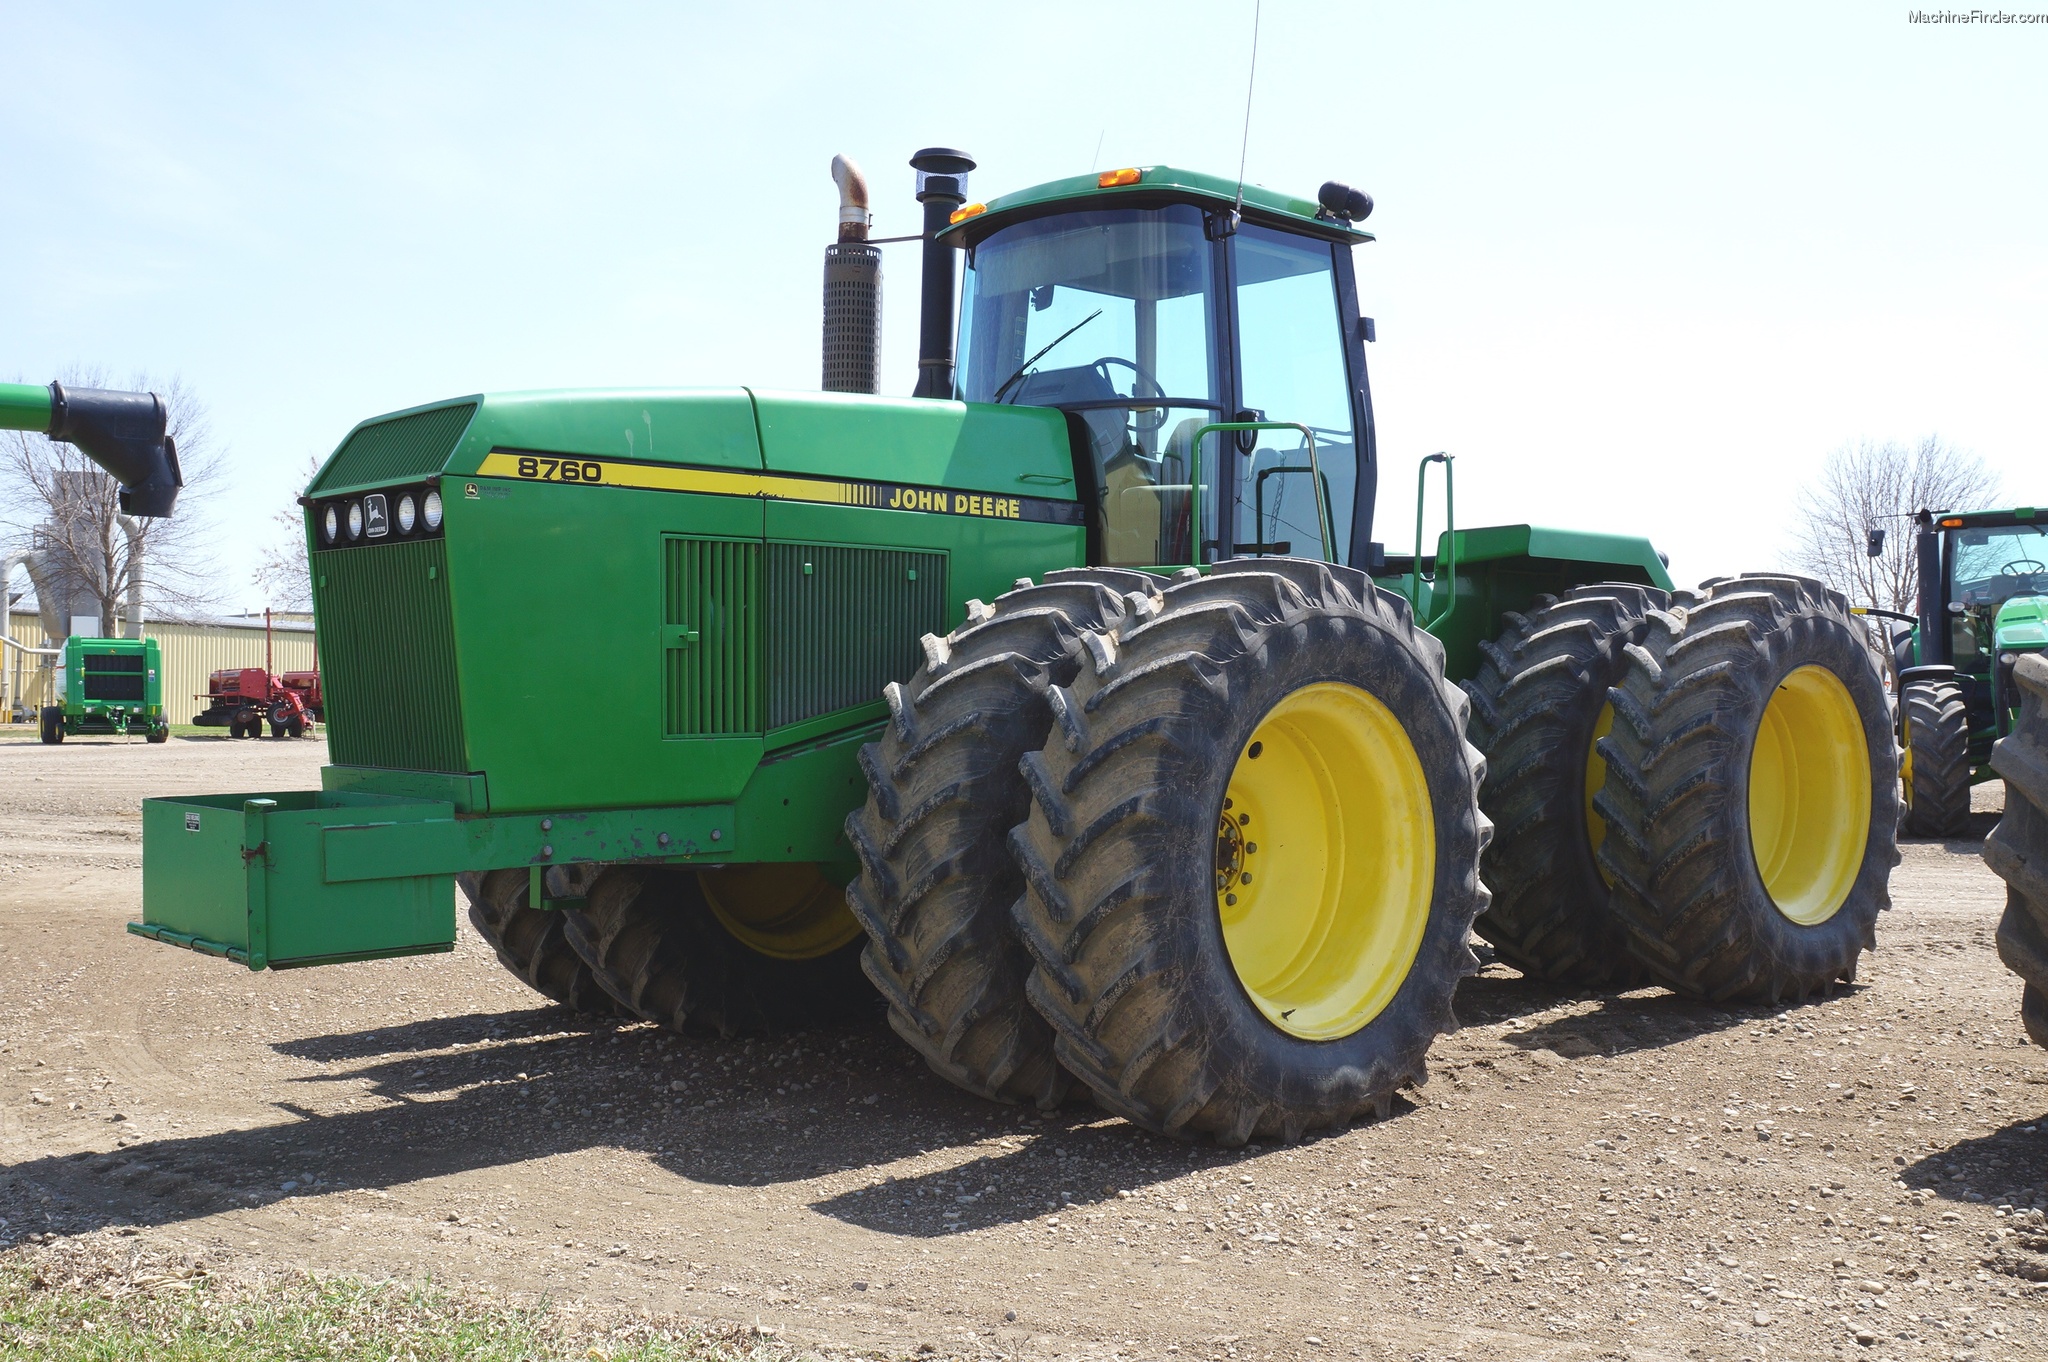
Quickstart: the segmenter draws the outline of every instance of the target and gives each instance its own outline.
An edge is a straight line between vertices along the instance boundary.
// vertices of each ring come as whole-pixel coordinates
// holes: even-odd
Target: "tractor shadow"
[[[1077,1101],[1046,1115],[985,1102],[946,1085],[881,1024],[758,1041],[695,1038],[543,1008],[438,1019],[278,1042],[270,1048],[310,1069],[282,1082],[305,1097],[280,1096],[274,1123],[197,1135],[134,1139],[117,1149],[44,1156],[0,1168],[0,1246],[32,1233],[164,1225],[346,1189],[383,1190],[565,1154],[608,1150],[698,1184],[743,1188],[806,1183],[944,1151],[969,1154],[939,1171],[886,1174],[856,1189],[818,1187],[815,1211],[890,1234],[929,1236],[1032,1219],[1051,1210],[1078,1208],[1202,1167],[1235,1166],[1280,1146],[1227,1150],[1164,1141]]]
[[[1897,1176],[1910,1190],[1930,1190],[1941,1200],[2028,1209],[2048,1207],[2048,1112],[2038,1117],[2019,1117],[1994,1132],[1959,1141],[1943,1149],[1932,1151],[1898,1169]]]
[[[1777,1007],[1709,1003],[1687,998],[1653,986],[1614,991],[1595,991],[1556,985],[1515,973],[1506,965],[1489,965],[1485,971],[1462,981],[1454,1002],[1460,1023],[1469,1026],[1508,1024],[1501,1039],[1526,1051],[1549,1051],[1563,1058],[1619,1055],[1666,1047],[1777,1015],[1802,1004],[1788,1002]],[[1565,1007],[1580,1009],[1530,1025],[1513,1025],[1526,1017]],[[1837,989],[1837,997],[1852,992],[1854,985]]]

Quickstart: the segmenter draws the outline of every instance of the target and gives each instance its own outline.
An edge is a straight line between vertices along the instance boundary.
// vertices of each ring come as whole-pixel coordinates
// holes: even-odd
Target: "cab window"
[[[1216,333],[1213,252],[1198,208],[1179,204],[1161,209],[1122,209],[1058,214],[1005,227],[968,250],[958,391],[966,401],[1060,407],[1075,412],[1090,434],[1094,507],[1104,563],[1143,567],[1194,560],[1189,532],[1193,475],[1192,433],[1222,413],[1221,382],[1213,339]],[[1208,439],[1201,474],[1206,538],[1214,539],[1217,439]]]
[[[1310,429],[1327,508],[1330,555],[1341,562],[1350,542],[1358,462],[1352,384],[1346,365],[1346,344],[1332,244],[1247,224],[1231,238],[1233,292],[1238,332],[1239,389],[1243,406],[1267,420],[1297,423]],[[1295,430],[1259,431],[1254,448],[1238,457],[1232,485],[1235,553],[1325,557],[1324,527],[1320,526],[1308,438]]]

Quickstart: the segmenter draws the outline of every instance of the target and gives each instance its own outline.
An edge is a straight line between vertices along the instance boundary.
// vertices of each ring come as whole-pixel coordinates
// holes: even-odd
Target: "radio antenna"
[[[1257,52],[1262,4],[1262,0],[1255,0],[1254,27],[1248,76],[1246,106],[1241,145],[1240,170],[1234,214],[1241,214],[1249,132],[1249,125],[1255,81]]]

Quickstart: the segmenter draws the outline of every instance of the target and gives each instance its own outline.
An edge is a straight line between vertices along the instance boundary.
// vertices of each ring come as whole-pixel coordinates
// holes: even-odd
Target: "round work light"
[[[436,490],[431,490],[426,493],[423,505],[424,520],[427,530],[438,530],[442,522],[444,509],[441,494]]]

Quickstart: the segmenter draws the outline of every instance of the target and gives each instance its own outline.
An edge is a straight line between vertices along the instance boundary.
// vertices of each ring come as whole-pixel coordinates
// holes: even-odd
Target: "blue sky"
[[[211,500],[232,607],[263,603],[245,577],[305,464],[366,415],[474,390],[611,384],[817,386],[820,253],[835,227],[830,155],[851,154],[875,182],[880,232],[915,230],[909,152],[948,143],[977,156],[976,197],[1096,167],[1165,162],[1228,173],[1238,162],[1251,4],[946,5],[206,7],[0,4],[10,54],[0,113],[10,185],[0,217],[0,376],[39,382],[71,365],[181,375],[207,401],[233,477]],[[2000,469],[2012,501],[2048,501],[2048,152],[2048,29],[1911,25],[1904,5],[1432,6],[1266,0],[1247,177],[1299,192],[1336,177],[1372,191],[1378,242],[1359,251],[1389,505],[1378,537],[1408,546],[1414,459],[1439,448],[1458,456],[1460,522],[1530,521],[1645,532],[1671,554],[1679,581],[1778,564],[1797,487],[1845,440],[1942,434]],[[915,246],[892,248],[885,287],[885,386],[907,392],[915,376]]]

